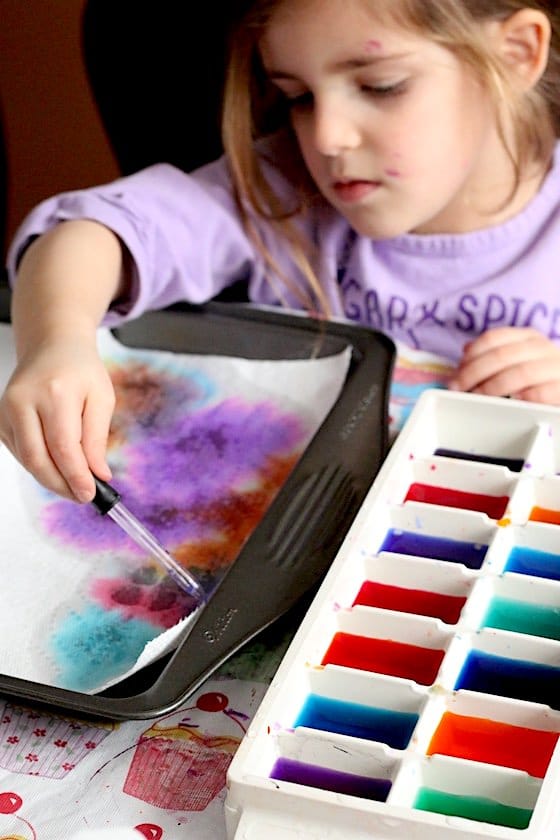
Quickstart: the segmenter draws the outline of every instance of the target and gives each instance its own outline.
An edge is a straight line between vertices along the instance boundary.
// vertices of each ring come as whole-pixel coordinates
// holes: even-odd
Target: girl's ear
[[[496,39],[496,45],[505,63],[511,70],[524,89],[528,89],[536,85],[547,66],[551,36],[551,24],[546,14],[534,8],[524,8],[502,21],[494,21],[492,25],[493,35]]]

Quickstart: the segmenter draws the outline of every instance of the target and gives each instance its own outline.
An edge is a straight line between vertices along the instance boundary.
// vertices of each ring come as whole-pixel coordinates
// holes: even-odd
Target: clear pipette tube
[[[107,515],[111,517],[139,546],[144,548],[148,553],[162,564],[179,586],[198,600],[202,599],[204,593],[200,585],[191,574],[178,563],[172,556],[155,538],[150,532],[146,530],[131,512],[119,502],[109,510]]]
[[[120,501],[120,494],[109,485],[95,477],[97,492],[93,504],[102,515],[109,515],[132,539],[136,543],[158,561],[181,588],[186,591],[199,602],[204,601],[204,591],[194,576],[181,566],[161,544]]]

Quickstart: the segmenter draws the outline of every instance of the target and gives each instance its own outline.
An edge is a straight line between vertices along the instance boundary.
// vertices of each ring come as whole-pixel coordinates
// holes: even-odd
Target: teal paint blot
[[[72,612],[66,617],[52,637],[51,648],[59,670],[62,687],[78,691],[89,691],[118,676],[133,666],[148,641],[160,633],[160,628],[147,622],[135,619],[124,620],[119,611],[105,611],[96,606],[89,606],[82,613]]]

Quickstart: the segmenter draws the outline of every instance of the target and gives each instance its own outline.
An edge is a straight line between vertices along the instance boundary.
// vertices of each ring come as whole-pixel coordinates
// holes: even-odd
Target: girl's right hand
[[[107,370],[97,352],[95,342],[73,337],[52,340],[43,346],[35,347],[21,358],[0,400],[0,439],[31,474],[45,487],[65,497],[83,502],[90,502],[96,493],[92,473],[105,480],[110,480],[111,472],[106,460],[106,446],[115,399],[113,387]]]

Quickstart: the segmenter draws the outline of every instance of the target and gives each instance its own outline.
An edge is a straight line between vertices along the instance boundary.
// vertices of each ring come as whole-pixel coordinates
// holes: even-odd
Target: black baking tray
[[[219,354],[255,359],[304,359],[335,354],[351,346],[351,365],[340,396],[225,577],[200,613],[191,631],[174,652],[100,694],[86,694],[0,675],[0,693],[11,698],[84,716],[111,719],[144,719],[173,711],[225,661],[251,639],[313,594],[327,571],[386,454],[388,443],[387,404],[395,347],[382,333],[347,322],[318,320],[285,311],[237,304],[211,303],[202,307],[180,306],[147,314],[115,330],[116,337],[127,346],[200,354]]]

